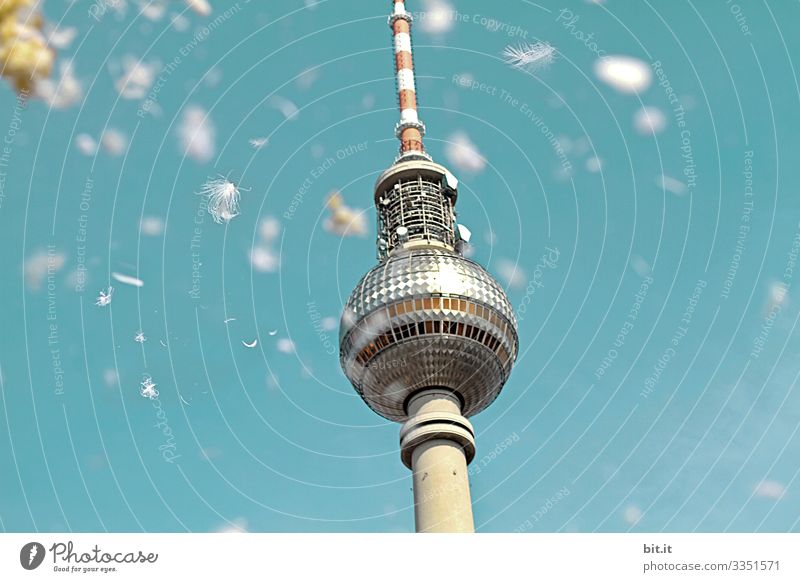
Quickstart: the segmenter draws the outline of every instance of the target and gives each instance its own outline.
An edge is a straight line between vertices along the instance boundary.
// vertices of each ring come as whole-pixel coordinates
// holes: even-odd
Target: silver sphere
[[[340,360],[345,374],[369,406],[377,413],[390,420],[404,422],[407,418],[406,402],[419,390],[436,387],[450,390],[460,399],[463,416],[468,417],[481,411],[496,398],[510,374],[518,349],[516,320],[504,290],[481,266],[448,248],[428,246],[398,250],[366,274],[357,285],[344,308],[340,330]]]

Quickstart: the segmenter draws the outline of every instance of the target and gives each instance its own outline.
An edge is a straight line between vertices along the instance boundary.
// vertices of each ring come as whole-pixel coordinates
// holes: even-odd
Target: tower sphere
[[[481,411],[495,399],[508,378],[518,350],[516,321],[504,289],[480,265],[460,255],[454,214],[457,181],[444,167],[426,160],[412,159],[395,163],[378,180],[375,193],[379,229],[378,255],[381,262],[367,273],[356,286],[344,308],[340,330],[340,360],[345,374],[369,406],[385,418],[402,423],[408,418],[408,400],[421,389],[442,388],[451,391],[460,401],[463,416],[468,417]]]

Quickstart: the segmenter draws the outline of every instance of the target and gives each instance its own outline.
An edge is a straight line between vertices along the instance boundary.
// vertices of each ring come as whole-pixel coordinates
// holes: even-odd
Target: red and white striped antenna
[[[404,0],[393,0],[393,11],[389,18],[389,24],[393,31],[395,53],[397,88],[399,98],[400,120],[396,127],[396,135],[400,142],[400,159],[419,157],[430,159],[429,155],[424,151],[423,138],[425,131],[425,127],[418,117],[414,69],[412,52],[411,35],[412,16],[406,10]]]

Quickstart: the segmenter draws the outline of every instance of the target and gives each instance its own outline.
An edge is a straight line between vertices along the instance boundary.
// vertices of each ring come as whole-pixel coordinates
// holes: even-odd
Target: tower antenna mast
[[[393,0],[393,11],[389,18],[389,23],[393,33],[395,56],[395,64],[400,120],[396,127],[396,135],[400,142],[400,156],[408,158],[416,156],[431,159],[424,151],[423,139],[425,132],[425,125],[419,120],[417,106],[413,53],[411,37],[412,16],[406,10],[404,0]]]

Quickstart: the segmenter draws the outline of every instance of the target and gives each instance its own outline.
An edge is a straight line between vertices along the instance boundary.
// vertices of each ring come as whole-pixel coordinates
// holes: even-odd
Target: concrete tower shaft
[[[405,465],[413,471],[416,528],[418,532],[431,533],[437,532],[470,533],[474,530],[467,466],[475,454],[474,432],[468,420],[462,416],[460,402],[449,390],[430,389],[419,392],[409,400],[408,407],[410,417],[400,431],[401,457]]]

